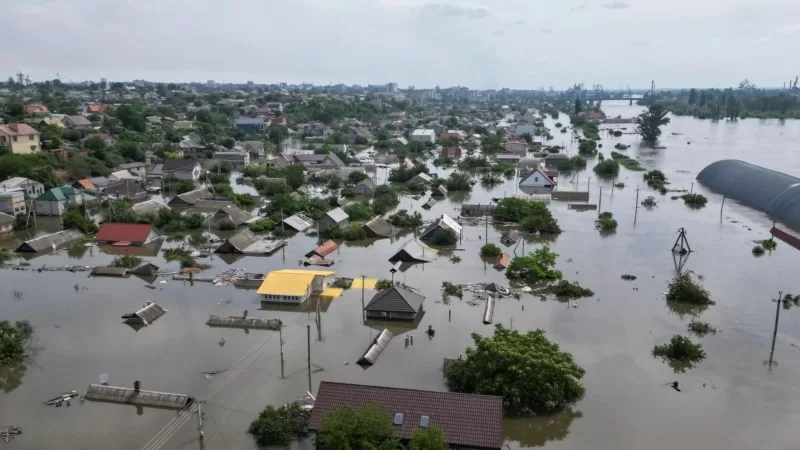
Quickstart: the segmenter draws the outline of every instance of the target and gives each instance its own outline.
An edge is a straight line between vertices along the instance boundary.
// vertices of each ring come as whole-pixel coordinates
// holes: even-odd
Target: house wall
[[[9,233],[13,231],[14,224],[12,223],[4,225],[0,225],[0,234],[2,234]]]
[[[17,135],[11,136],[0,133],[0,146],[8,147],[13,154],[26,154],[35,153],[41,151],[41,146],[39,134],[21,135]]]
[[[411,321],[415,320],[417,314],[413,313],[387,312],[373,311],[366,311],[366,315],[367,319],[380,320],[396,320]]]
[[[236,128],[246,133],[258,133],[264,130],[264,124],[235,124]]]
[[[228,152],[224,153],[216,153],[212,156],[214,160],[227,161],[232,165],[237,166],[247,166],[250,162],[250,157],[249,153],[233,153]]]
[[[521,181],[519,185],[521,187],[554,187],[540,172],[536,171]]]
[[[435,143],[436,134],[424,135],[413,135],[413,133],[410,137],[410,140],[414,141]]]
[[[367,186],[361,184],[357,184],[354,189],[358,195],[370,195],[373,193],[373,189]]]
[[[201,169],[198,163],[191,172],[185,171],[177,172],[167,171],[163,173],[163,176],[166,177],[170,175],[174,176],[177,180],[190,181],[198,182],[201,174]]]
[[[25,200],[25,194],[21,191],[9,193],[4,195],[0,195],[0,212],[2,212],[14,216],[23,215],[27,213],[27,206]]]
[[[56,201],[37,200],[34,205],[36,214],[43,216],[59,216],[63,215],[66,211],[66,200]]]
[[[262,302],[269,303],[278,303],[299,304],[303,302],[309,296],[291,296],[275,295],[267,294],[262,296]]]

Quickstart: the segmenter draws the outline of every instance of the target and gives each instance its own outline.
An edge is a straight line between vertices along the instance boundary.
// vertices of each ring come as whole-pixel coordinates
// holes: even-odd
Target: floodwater
[[[697,211],[646,188],[639,173],[623,170],[619,178],[627,187],[617,190],[584,171],[576,183],[590,185],[592,202],[597,202],[602,185],[602,211],[612,211],[620,224],[615,235],[601,238],[593,226],[596,212],[569,212],[565,203],[550,204],[564,232],[551,243],[565,278],[595,290],[595,297],[578,301],[579,307],[529,296],[498,301],[494,321],[521,330],[541,328],[585,369],[586,396],[571,409],[548,416],[505,420],[504,431],[508,448],[669,450],[680,447],[702,449],[796,448],[800,398],[796,375],[800,362],[800,314],[796,311],[783,311],[776,347],[777,367],[766,368],[774,317],[774,298],[779,289],[800,294],[800,284],[793,272],[800,254],[781,242],[774,253],[758,258],[751,256],[752,240],[767,238],[770,219],[728,200],[720,217],[720,197],[695,184],[692,188],[709,196],[709,205]],[[416,330],[407,330],[394,339],[373,367],[365,370],[354,364],[377,331],[360,323],[361,290],[352,290],[322,306],[322,340],[317,340],[313,314],[284,307],[261,310],[254,292],[196,282],[194,286],[170,280],[150,291],[140,279],[87,279],[85,273],[0,271],[0,306],[3,320],[29,319],[36,325],[39,350],[30,364],[0,372],[0,424],[22,426],[26,432],[11,444],[18,449],[198,449],[196,415],[178,421],[174,412],[89,402],[61,408],[42,407],[41,402],[67,389],[83,390],[105,373],[111,385],[131,386],[139,379],[145,389],[184,393],[206,399],[205,448],[254,449],[245,428],[266,404],[278,404],[298,398],[308,389],[306,329],[311,326],[312,387],[325,380],[445,390],[441,369],[442,357],[457,357],[470,342],[470,333],[490,334],[493,327],[481,324],[483,308],[455,299],[441,303],[440,282],[505,281],[504,275],[479,260],[479,247],[487,235],[484,225],[464,229],[460,263],[454,264],[445,256],[395,275],[427,296],[426,312]],[[737,123],[703,121],[677,117],[666,127],[662,150],[638,149],[636,136],[602,139],[607,155],[616,142],[635,144],[626,153],[639,157],[645,168],[663,170],[675,188],[690,188],[699,169],[720,158],[737,158],[795,174],[800,173],[800,159],[793,156],[800,141],[800,122],[744,120]],[[662,294],[675,271],[671,249],[679,227],[684,227],[693,250],[684,267],[701,275],[717,304],[702,311],[700,317],[722,331],[700,339],[709,357],[682,375],[649,355],[653,346],[685,331],[690,316],[667,305]],[[339,276],[389,278],[388,258],[409,236],[365,246],[345,245],[334,255]],[[281,252],[267,258],[242,258],[230,265],[214,257],[209,275],[233,267],[262,272],[296,265],[315,244],[315,237],[298,236]],[[281,318],[288,326],[284,329],[285,379],[280,378],[280,340],[274,332],[209,328],[204,324],[208,314],[239,315],[247,309],[251,316]],[[170,313],[138,332],[120,323],[119,316],[140,306],[146,299],[162,304]],[[112,259],[94,248],[79,261],[62,252],[31,260],[32,266],[72,264],[101,265]],[[486,192],[477,184],[467,203],[487,203],[491,198],[517,193],[514,180]],[[639,109],[623,102],[603,102],[609,116],[633,116]],[[439,201],[425,216],[458,215],[459,201]],[[640,199],[654,194],[659,206],[651,211],[640,208],[634,225],[636,186],[641,186]],[[530,240],[509,250],[519,255],[541,245]],[[401,207],[419,210],[425,199],[402,198]],[[177,269],[177,264],[149,258],[164,270]],[[488,227],[488,240],[498,243],[501,231]],[[421,332],[430,324],[438,332],[431,341]],[[231,369],[207,380],[201,371]],[[415,335],[414,346],[404,348],[404,334]],[[554,132],[574,152],[569,135]],[[619,279],[624,272],[638,276],[634,282]],[[682,393],[664,385],[679,380]]]

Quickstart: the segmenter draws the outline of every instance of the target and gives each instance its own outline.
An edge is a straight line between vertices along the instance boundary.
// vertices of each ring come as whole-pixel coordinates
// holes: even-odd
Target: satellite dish
[[[110,377],[106,374],[101,374],[99,378],[100,383],[103,385],[107,385],[109,378]]]

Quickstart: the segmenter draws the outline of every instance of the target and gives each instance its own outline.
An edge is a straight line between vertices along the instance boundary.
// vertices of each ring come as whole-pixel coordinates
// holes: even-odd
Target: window
[[[536,182],[540,181],[539,180],[538,176],[536,176],[534,180]]]
[[[32,140],[30,141],[34,140],[34,135],[29,135],[28,138],[29,136],[29,140]]]
[[[426,415],[422,415],[420,418],[420,421],[419,426],[422,427],[428,427],[430,423],[430,416]]]
[[[36,152],[35,151],[37,150],[37,146],[36,145],[32,145],[30,146],[31,150],[32,151]]]
[[[13,142],[17,142],[17,136],[12,136]]]
[[[400,412],[394,414],[393,423],[395,425],[402,425],[404,421],[404,413]]]
[[[388,313],[387,315],[387,312],[383,311],[385,312],[381,312],[381,316],[383,317],[387,317]]]

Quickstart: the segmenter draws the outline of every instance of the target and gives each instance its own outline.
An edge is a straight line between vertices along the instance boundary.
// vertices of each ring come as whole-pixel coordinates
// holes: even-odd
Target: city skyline
[[[466,86],[472,89],[565,89],[576,82],[604,85],[607,89],[648,88],[651,80],[664,87],[732,87],[746,78],[757,85],[777,87],[800,71],[787,57],[800,33],[800,11],[789,2],[765,4],[752,0],[728,0],[711,4],[683,1],[664,4],[640,0],[591,2],[575,0],[562,3],[476,0],[470,3],[415,0],[353,0],[332,4],[318,0],[304,0],[288,4],[271,1],[237,0],[222,10],[207,0],[194,1],[191,8],[176,0],[107,1],[79,0],[69,3],[53,0],[33,0],[8,6],[0,21],[0,36],[13,44],[0,49],[0,56],[12,71],[20,70],[36,80],[53,79],[59,73],[63,81],[148,79],[153,81],[242,83],[251,80],[258,84],[290,83],[365,85],[397,82],[401,87]]]

